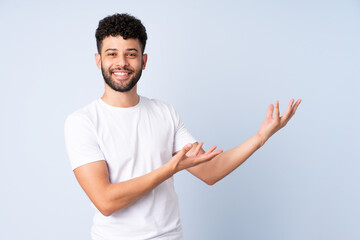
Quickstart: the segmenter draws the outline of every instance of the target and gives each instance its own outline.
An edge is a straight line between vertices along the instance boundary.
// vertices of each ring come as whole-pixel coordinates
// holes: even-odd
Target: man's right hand
[[[174,156],[171,159],[168,163],[142,176],[131,179],[126,181],[114,183],[110,183],[108,167],[105,160],[102,160],[86,164],[74,169],[75,176],[83,189],[97,208],[103,215],[107,216],[132,204],[166,180],[171,177],[177,172],[200,164],[210,160],[211,159],[222,152],[222,150],[214,151],[217,146],[214,146],[204,153],[205,152],[200,151],[202,143],[196,147],[194,151],[188,151],[192,148],[192,144],[188,144]]]
[[[186,145],[172,157],[169,163],[171,166],[174,172],[174,174],[184,169],[190,168],[211,160],[212,159],[216,156],[223,152],[224,151],[220,149],[215,151],[216,147],[217,146],[212,146],[209,150],[203,153],[200,153],[203,151],[200,151],[202,147],[203,143],[204,142],[200,142],[196,147],[194,151],[192,151],[190,155],[189,151],[192,149],[193,144],[190,143]]]

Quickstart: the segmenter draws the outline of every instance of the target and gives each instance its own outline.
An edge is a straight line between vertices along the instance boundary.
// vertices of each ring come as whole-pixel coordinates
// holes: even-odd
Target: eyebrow
[[[110,49],[105,50],[105,52],[110,51],[118,51],[118,49],[114,48],[108,48]]]
[[[139,51],[135,48],[129,48],[125,50],[130,51],[134,51],[138,52]]]
[[[110,51],[118,51],[118,49],[114,48],[110,48],[106,50],[105,51],[105,52]],[[128,51],[134,51],[138,52],[139,51],[135,48],[129,48],[125,50]]]

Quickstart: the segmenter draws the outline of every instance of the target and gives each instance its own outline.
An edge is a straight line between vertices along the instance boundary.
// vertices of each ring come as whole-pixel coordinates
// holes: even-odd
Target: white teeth
[[[115,73],[114,71],[115,76],[116,75],[121,76],[128,75],[128,73],[118,72]]]

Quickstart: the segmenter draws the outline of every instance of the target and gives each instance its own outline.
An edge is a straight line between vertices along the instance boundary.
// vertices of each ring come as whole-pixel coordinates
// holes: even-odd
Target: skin
[[[147,61],[147,54],[142,54],[139,40],[131,39],[124,40],[121,36],[115,37],[109,37],[103,39],[101,53],[95,53],[95,59],[97,67],[101,70],[102,66],[106,70],[114,68],[128,68],[134,71],[134,72],[125,77],[119,77],[112,75],[112,79],[120,85],[124,85],[128,84],[131,78],[138,72],[145,69]],[[110,105],[118,107],[130,107],[136,105],[139,101],[139,96],[137,93],[137,84],[129,92],[119,92],[112,89],[109,85],[105,83],[105,91],[102,97],[102,100]]]
[[[280,117],[279,108],[279,102],[276,101],[275,106],[270,104],[266,116],[257,133],[243,143],[228,151],[216,150],[216,145],[206,151],[202,148],[203,142],[186,145],[169,160],[166,164],[155,170],[143,176],[126,181],[117,183],[110,183],[109,178],[109,172],[105,160],[96,161],[79,167],[73,170],[78,181],[90,199],[102,214],[107,216],[132,204],[178,172],[185,169],[206,183],[212,185],[223,178],[237,168],[267,141],[272,135],[285,126],[295,113],[302,99],[295,102],[292,98],[284,114]],[[110,36],[104,39],[101,52],[95,54],[95,59],[97,67],[110,74],[110,78],[116,86],[123,87],[127,85],[135,75],[145,69],[147,60],[147,54],[142,54],[140,42],[136,39],[130,39],[124,40],[121,36],[115,37]],[[101,99],[108,104],[117,107],[131,107],[137,105],[140,99],[137,93],[137,85],[127,92],[122,92],[112,89],[109,85],[105,83],[105,91]],[[125,76],[117,76],[111,72],[111,68],[130,73]],[[120,69],[127,69],[131,71],[122,70]]]

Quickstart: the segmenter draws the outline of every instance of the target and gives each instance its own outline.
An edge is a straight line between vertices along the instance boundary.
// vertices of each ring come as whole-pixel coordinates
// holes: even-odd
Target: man
[[[273,134],[286,125],[294,114],[301,101],[291,100],[284,115],[279,117],[279,103],[269,106],[267,115],[258,132],[242,144],[228,151],[216,150],[216,145],[206,151],[202,149],[203,142],[198,143],[187,130],[173,107],[160,101],[137,95],[137,83],[147,63],[147,54],[144,54],[147,37],[145,28],[139,20],[127,14],[115,14],[100,21],[96,33],[98,51],[95,55],[96,65],[102,72],[105,82],[105,92],[101,98],[68,116],[65,125],[65,140],[68,153],[74,173],[78,181],[96,208],[91,234],[93,239],[182,239],[182,230],[179,215],[177,196],[174,190],[173,179],[174,174],[185,169],[211,186],[227,175],[239,166],[267,141]]]

